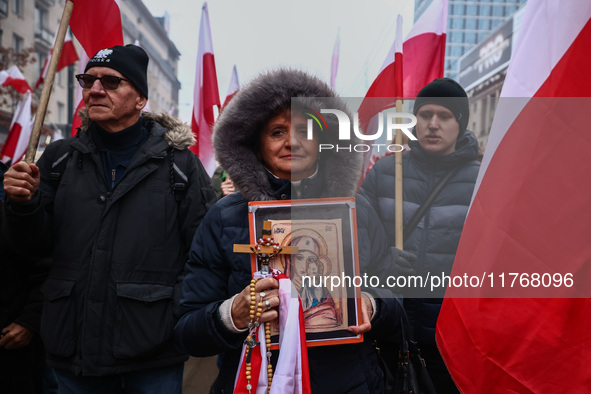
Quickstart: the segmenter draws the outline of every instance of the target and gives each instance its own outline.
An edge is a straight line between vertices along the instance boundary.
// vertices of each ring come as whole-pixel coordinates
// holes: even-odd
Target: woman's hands
[[[258,320],[259,323],[270,321],[278,317],[278,313],[277,308],[280,303],[278,292],[279,283],[277,279],[273,278],[265,278],[257,281],[255,285],[254,304],[252,307],[256,310],[260,302],[262,305],[262,313]],[[232,319],[236,328],[241,329],[247,328],[250,321],[250,314],[252,298],[250,285],[243,289],[234,299],[231,309]]]
[[[361,303],[362,309],[362,324],[357,326],[349,326],[346,330],[352,332],[357,335],[367,332],[371,330],[371,318],[374,312],[372,303],[367,294],[362,293]]]
[[[265,278],[257,281],[255,285],[254,304],[252,307],[256,310],[260,302],[262,305],[262,313],[258,320],[259,324],[268,321],[272,321],[278,317],[278,307],[280,303],[278,292],[279,283],[277,279],[273,278]],[[234,299],[231,309],[232,319],[236,328],[241,329],[247,328],[250,321],[251,302],[252,302],[250,285],[244,288]],[[365,293],[362,293],[361,305],[362,307],[362,324],[348,327],[347,330],[358,335],[367,332],[371,330],[371,318],[374,312],[372,302]]]

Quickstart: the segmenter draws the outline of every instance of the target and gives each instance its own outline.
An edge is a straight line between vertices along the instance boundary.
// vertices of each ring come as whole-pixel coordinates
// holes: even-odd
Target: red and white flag
[[[273,269],[272,274],[279,282],[278,295],[280,299],[279,310],[279,354],[272,379],[271,388],[268,387],[267,351],[265,340],[265,324],[261,325],[252,329],[250,335],[258,341],[258,345],[250,349],[249,356],[247,344],[243,345],[239,366],[235,380],[234,394],[310,394],[311,386],[306,342],[305,323],[302,307],[301,298],[291,296],[295,290],[291,281],[285,274]],[[266,278],[259,271],[252,275],[257,279]],[[251,379],[248,379],[246,373],[248,367],[250,371]],[[250,367],[246,366],[249,359]]]
[[[21,72],[16,65],[13,65],[6,70],[0,71],[0,85],[5,86],[10,86],[14,88],[18,93],[24,94],[28,91],[32,91],[31,87],[30,87],[25,78]]]
[[[421,88],[436,78],[443,77],[444,67],[446,32],[448,9],[448,0],[434,0],[418,19],[402,44],[396,42],[402,37],[398,33],[394,43],[387,56],[377,77],[368,90],[365,98],[381,97],[385,98],[406,97],[415,97]],[[388,101],[379,101],[383,103],[380,107],[365,109],[362,102],[359,112],[362,129],[377,112],[394,105],[393,100]],[[402,69],[402,79],[396,77],[396,71]],[[402,68],[395,65],[402,57]]]
[[[486,286],[467,291],[449,287],[437,322],[436,339],[447,366],[460,390],[467,393],[587,393],[591,384],[591,310],[589,265],[591,261],[591,184],[588,180],[591,169],[591,162],[587,160],[591,139],[588,129],[587,111],[590,106],[591,74],[588,70],[591,42],[591,2],[584,0],[542,0],[535,2],[528,2],[493,124],[472,203],[465,225],[451,275],[483,276]]]
[[[10,126],[7,138],[0,152],[0,156],[3,162],[6,162],[11,159],[13,163],[20,161],[26,151],[31,133],[33,123],[31,119],[31,92],[29,91],[25,93],[24,97],[18,104]]]
[[[337,33],[337,35],[333,49],[331,65],[331,73],[330,84],[331,88],[335,89],[336,85],[336,80],[338,68],[340,49],[340,29]]]
[[[194,104],[192,116],[192,129],[197,141],[190,149],[197,154],[209,176],[212,176],[216,167],[215,155],[212,143],[212,129],[214,121],[214,106],[220,107],[220,102],[216,71],[208,12],[207,3],[203,4],[201,18],[194,90]]]
[[[56,72],[57,72],[79,60],[77,52],[73,43],[71,34],[69,29],[68,29],[65,36],[61,54],[57,67]],[[48,55],[45,60],[41,73],[36,83],[35,88],[36,89],[42,84],[46,77],[50,59],[53,52],[53,48],[57,34],[54,37],[54,43],[51,48]]]
[[[398,33],[394,43],[387,56],[377,77],[370,87],[358,111],[360,127],[368,134],[372,134],[377,128],[377,123],[371,122],[374,116],[385,109],[395,107],[395,98],[407,97],[411,98],[416,97],[421,88],[433,80],[444,76],[444,67],[446,32],[448,9],[448,0],[433,0],[432,2],[415,23],[402,44],[398,42],[402,34]],[[375,161],[386,154],[383,148],[381,152],[373,152],[364,166],[363,174],[367,173]],[[392,141],[382,141],[388,145]],[[399,22],[399,26],[403,23]]]
[[[403,54],[402,31],[403,19],[401,15],[398,15],[397,19],[395,40],[389,52],[378,76],[368,91],[358,110],[360,128],[367,134],[373,134],[374,130],[378,130],[378,118],[376,115],[385,109],[395,107],[397,98],[403,97]],[[381,140],[374,141],[374,149],[365,155],[362,175],[359,181],[360,186],[365,176],[378,159],[386,155],[385,150],[379,147],[392,143],[386,140],[386,133],[382,133]]]
[[[83,73],[88,60],[99,50],[117,45],[124,45],[121,18],[121,14],[119,4],[120,0],[76,0],[73,9],[69,25],[73,34],[80,43],[83,49],[80,55],[80,73]],[[79,126],[81,125],[81,119],[77,114],[80,109],[84,107],[82,99],[82,89],[78,86],[76,94],[76,101],[77,105],[74,115],[71,135],[75,135]]]
[[[234,65],[230,82],[227,95],[222,106],[222,109],[226,107],[226,106],[238,91],[240,86],[239,87],[239,83],[236,65]]]

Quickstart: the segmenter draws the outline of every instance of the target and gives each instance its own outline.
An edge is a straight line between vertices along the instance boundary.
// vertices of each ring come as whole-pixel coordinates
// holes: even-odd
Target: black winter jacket
[[[40,288],[48,272],[46,261],[28,259],[18,253],[11,245],[7,237],[2,233],[0,237],[0,330],[14,322],[30,330],[37,336],[39,332],[42,304],[42,296],[40,292]],[[6,170],[4,163],[0,163],[0,181],[3,180],[3,175]],[[0,183],[0,194],[4,194],[4,187]],[[0,226],[4,225],[3,217],[0,213]],[[0,207],[4,206],[3,198],[0,202]]]
[[[12,229],[27,231],[33,241],[47,245],[53,252],[54,263],[49,277],[42,288],[45,299],[41,330],[50,365],[59,369],[66,369],[77,375],[105,375],[182,363],[188,357],[174,344],[175,300],[189,246],[196,228],[215,199],[210,180],[197,157],[187,150],[194,140],[190,128],[169,116],[144,114],[140,120],[149,133],[148,138],[135,154],[119,183],[110,193],[100,154],[94,141],[95,124],[87,122],[77,136],[51,144],[39,160],[42,184],[34,200],[26,206],[11,205],[6,211]],[[172,151],[177,159],[174,164],[184,162],[180,169],[188,178],[188,188],[179,202],[172,193]],[[58,183],[53,173],[68,152],[72,153]],[[177,158],[186,155],[184,161]]]
[[[222,322],[218,310],[221,303],[246,288],[251,278],[250,255],[232,253],[232,244],[247,244],[249,240],[247,201],[238,192],[220,200],[208,213],[195,235],[192,246],[181,298],[181,318],[175,329],[179,341],[190,354],[196,356],[209,356],[223,352],[222,363],[214,392],[232,392],[241,349],[246,333],[236,334],[229,331]],[[370,332],[366,333],[364,343],[314,348],[308,348],[310,374],[313,393],[381,393],[382,375],[379,367],[373,343],[374,338],[388,335],[395,331],[398,318],[398,302],[382,289],[363,289],[375,295],[377,308]],[[370,277],[384,271],[391,262],[387,257],[385,235],[376,215],[364,198],[360,196],[356,199],[361,276],[366,271]],[[290,181],[269,177],[277,200],[290,198]],[[316,185],[311,182],[304,186],[308,192],[301,197],[313,197]]]
[[[16,349],[7,349],[0,346],[0,392],[7,393],[31,394],[41,392],[44,363],[45,356],[39,333],[43,299],[40,289],[42,284],[49,272],[48,259],[35,259],[27,258],[12,247],[4,234],[0,232],[0,330],[14,323],[26,328],[33,333],[32,341],[26,346]],[[0,162],[0,181],[6,169],[4,163]],[[5,223],[0,211],[0,227]],[[3,194],[3,188],[0,182],[0,193]],[[5,201],[0,201],[1,208]]]
[[[480,165],[476,160],[478,153],[478,143],[473,133],[467,130],[458,139],[455,152],[442,157],[430,155],[423,151],[417,141],[410,141],[411,150],[403,153],[403,221],[405,226],[439,180],[449,171],[459,166],[459,170],[446,185],[415,229],[404,244],[404,250],[417,255],[416,270],[419,275],[433,275],[450,274]],[[381,219],[393,247],[395,236],[395,156],[388,156],[379,160],[370,171],[359,192],[367,198]],[[415,337],[420,343],[435,344],[435,327],[441,305],[442,298],[413,298],[403,300]]]

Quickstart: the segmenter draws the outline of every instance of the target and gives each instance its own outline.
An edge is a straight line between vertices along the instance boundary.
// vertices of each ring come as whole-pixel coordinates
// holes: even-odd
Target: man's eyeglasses
[[[104,89],[109,90],[115,90],[118,88],[121,81],[129,81],[126,79],[111,75],[105,75],[99,78],[89,74],[79,74],[75,76],[78,81],[80,85],[83,89],[90,89],[93,85],[96,80],[99,79]]]

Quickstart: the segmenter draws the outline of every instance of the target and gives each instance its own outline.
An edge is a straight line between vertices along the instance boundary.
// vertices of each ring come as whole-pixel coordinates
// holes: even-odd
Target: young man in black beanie
[[[190,127],[167,115],[141,113],[148,99],[147,69],[149,60],[145,50],[133,44],[100,50],[88,63],[84,74],[75,76],[82,87],[85,106],[82,126],[75,137],[58,141],[47,147],[37,165],[18,162],[6,172],[4,183],[7,199],[5,214],[7,229],[15,246],[21,249],[44,246],[53,254],[52,272],[42,288],[45,298],[41,326],[41,335],[47,351],[48,364],[56,370],[60,393],[117,393],[121,391],[143,393],[181,393],[183,364],[187,357],[176,346],[173,339],[175,300],[178,286],[194,231],[215,199],[210,180],[197,157],[187,149],[195,141]]]
[[[419,92],[414,105],[414,113],[417,118],[415,130],[416,141],[409,141],[410,151],[403,152],[403,196],[404,250],[395,248],[395,156],[384,157],[373,166],[363,183],[360,192],[371,202],[381,219],[390,239],[395,265],[391,274],[398,276],[433,276],[450,275],[452,266],[479,169],[478,154],[478,143],[473,133],[467,129],[469,114],[469,102],[465,91],[458,83],[448,78],[440,78],[429,83]],[[411,288],[410,294],[405,295],[404,306],[409,318],[414,338],[418,343],[427,366],[428,371],[438,393],[459,393],[442,360],[435,343],[435,328],[442,301],[443,291],[432,293]],[[450,176],[415,228],[411,231],[407,226],[415,213],[427,199],[434,187],[446,176]]]

